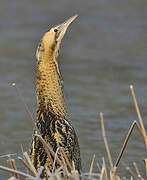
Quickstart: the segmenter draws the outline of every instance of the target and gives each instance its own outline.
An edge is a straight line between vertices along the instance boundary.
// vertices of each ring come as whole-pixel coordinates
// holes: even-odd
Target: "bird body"
[[[37,61],[36,76],[36,87],[37,103],[36,124],[38,128],[41,135],[48,145],[49,144],[52,148],[55,153],[59,147],[62,147],[70,162],[74,161],[76,169],[80,172],[81,168],[80,150],[79,148],[78,139],[76,135],[75,131],[69,118],[67,114],[64,99],[63,89],[61,81],[61,76],[59,68],[58,59],[62,38],[63,38],[68,27],[71,23],[78,15],[75,15],[62,24],[52,28],[47,32],[45,34],[41,40],[38,46],[36,54]],[[36,136],[33,136],[31,151],[31,158],[34,165],[37,170],[39,170],[40,166],[47,166],[51,170],[53,169],[50,157],[48,157],[42,144]],[[54,160],[52,156],[52,161]]]

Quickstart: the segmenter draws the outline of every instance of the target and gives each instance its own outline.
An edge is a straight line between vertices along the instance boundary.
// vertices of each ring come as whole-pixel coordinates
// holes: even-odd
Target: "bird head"
[[[48,32],[45,33],[38,46],[36,54],[37,60],[39,61],[47,58],[47,59],[53,59],[57,65],[57,59],[59,55],[60,46],[63,38],[65,34],[67,29],[72,22],[76,19],[78,15],[76,14],[63,23],[51,28]],[[48,56],[48,58],[46,57]],[[44,58],[45,56],[46,58]]]

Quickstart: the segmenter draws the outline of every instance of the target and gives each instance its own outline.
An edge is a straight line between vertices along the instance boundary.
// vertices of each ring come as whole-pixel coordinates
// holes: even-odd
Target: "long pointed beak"
[[[72,22],[76,19],[78,15],[76,14],[63,23],[57,26],[56,27],[57,31],[58,29],[57,36],[57,40],[60,41],[61,41],[65,34],[67,29]]]

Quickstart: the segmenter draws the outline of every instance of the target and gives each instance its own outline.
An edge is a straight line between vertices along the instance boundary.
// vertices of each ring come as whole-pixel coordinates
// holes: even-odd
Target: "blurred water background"
[[[147,60],[147,0],[80,0],[60,0],[62,1],[52,0],[0,0],[0,103],[0,155],[11,153],[21,154],[21,150],[20,145],[23,144],[24,149],[28,150],[31,139],[33,128],[31,121],[25,111],[10,83],[15,82],[20,90],[25,102],[35,118],[36,103],[35,88],[35,66],[36,64],[35,53],[37,45],[40,39],[45,32],[54,25],[61,23],[77,12],[79,16],[69,29],[63,41],[60,58],[61,70],[64,81],[64,90],[69,113],[78,135],[80,143],[83,168],[84,171],[88,171],[90,162],[93,154],[96,154],[97,160],[101,163],[103,155],[107,160],[103,139],[101,135],[100,125],[99,112],[104,112],[105,125],[108,139],[113,159],[115,161],[132,121],[137,119],[136,113],[134,109],[132,98],[129,89],[130,84],[134,84],[137,98],[146,129],[147,127]],[[131,166],[134,161],[138,164],[139,168],[144,172],[142,159],[146,158],[146,153],[144,143],[139,133],[135,129],[122,159],[122,161]],[[121,163],[118,171],[121,176],[128,175]],[[0,164],[6,165],[6,158],[0,158]],[[4,177],[4,173],[0,170],[0,177]],[[95,164],[95,171],[97,169]]]

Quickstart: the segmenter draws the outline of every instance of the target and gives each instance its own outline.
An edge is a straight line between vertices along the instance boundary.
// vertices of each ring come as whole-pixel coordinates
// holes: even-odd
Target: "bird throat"
[[[61,77],[56,63],[51,56],[50,59],[45,60],[45,56],[43,60],[38,62],[36,72],[36,91],[38,107],[38,110],[50,112],[63,118],[66,118],[67,120],[67,114],[64,100],[64,96],[62,86]]]

